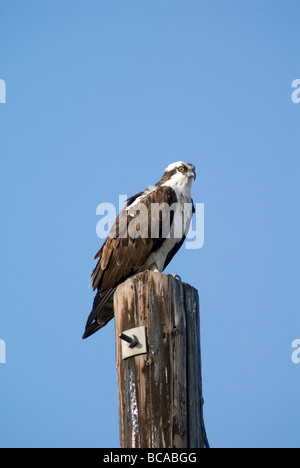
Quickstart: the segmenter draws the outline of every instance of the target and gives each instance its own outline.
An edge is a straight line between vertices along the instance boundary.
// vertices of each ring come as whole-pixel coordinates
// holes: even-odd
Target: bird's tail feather
[[[88,337],[97,331],[104,326],[113,318],[114,314],[113,310],[112,297],[116,289],[117,288],[113,288],[104,293],[100,293],[100,291],[96,294],[93,305],[93,308],[87,320],[85,331],[82,337],[84,339]]]

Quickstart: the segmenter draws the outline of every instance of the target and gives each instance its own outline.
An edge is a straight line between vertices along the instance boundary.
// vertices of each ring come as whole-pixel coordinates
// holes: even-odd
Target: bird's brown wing
[[[161,224],[168,222],[168,217],[163,215],[162,211],[159,212],[159,230],[158,235],[155,239],[151,235],[151,203],[167,203],[169,206],[177,202],[177,196],[174,190],[169,187],[158,187],[156,190],[142,198],[135,208],[135,215],[129,205],[129,210],[122,210],[113,227],[110,234],[101,248],[95,256],[95,259],[99,258],[98,262],[92,274],[93,289],[97,289],[101,291],[109,289],[116,286],[135,273],[143,266],[150,254],[158,249],[165,240],[162,236],[163,228],[166,228]],[[140,229],[144,229],[146,237],[140,237],[134,238],[128,233],[127,226],[134,226],[138,216],[141,225]],[[173,220],[172,212],[171,211],[170,224]],[[147,208],[146,211],[141,205]],[[144,209],[139,210],[140,207]]]
[[[113,227],[110,234],[101,248],[95,256],[95,259],[99,259],[91,277],[94,291],[97,287],[98,291],[94,300],[93,308],[87,320],[85,332],[83,338],[89,336],[103,326],[113,318],[113,308],[107,305],[118,285],[137,272],[146,262],[150,254],[158,249],[163,243],[165,239],[162,234],[167,232],[170,228],[173,221],[173,211],[170,212],[170,217],[164,215],[164,210],[159,211],[158,216],[158,223],[159,227],[157,237],[151,237],[151,223],[152,219],[151,206],[152,203],[165,203],[169,206],[177,202],[177,196],[174,190],[170,187],[157,187],[157,189],[141,198],[137,206],[131,207],[135,200],[143,194],[139,194],[130,198],[126,209],[122,210]],[[137,228],[139,224],[141,230],[143,230],[147,237],[132,237],[128,232],[127,226],[132,225],[129,223],[135,223]]]

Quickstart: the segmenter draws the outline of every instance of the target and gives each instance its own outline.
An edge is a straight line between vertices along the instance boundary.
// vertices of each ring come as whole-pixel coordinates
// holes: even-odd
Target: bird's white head
[[[173,163],[168,166],[165,171],[165,175],[167,173],[172,173],[171,177],[172,176],[176,174],[178,174],[185,177],[195,179],[196,177],[195,166],[192,164],[180,161]]]
[[[176,188],[180,191],[186,192],[190,192],[192,183],[196,178],[195,166],[192,164],[180,161],[178,161],[169,165],[165,170],[164,175],[158,185],[165,186],[170,186]]]

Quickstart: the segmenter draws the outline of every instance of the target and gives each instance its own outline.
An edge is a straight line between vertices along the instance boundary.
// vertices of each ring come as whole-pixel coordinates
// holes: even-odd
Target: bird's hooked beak
[[[189,177],[193,177],[194,180],[196,180],[196,169],[193,165],[192,168],[189,174]]]

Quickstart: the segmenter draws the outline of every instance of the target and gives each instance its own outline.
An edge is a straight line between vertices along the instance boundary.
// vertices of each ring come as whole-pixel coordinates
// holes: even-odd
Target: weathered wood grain
[[[118,287],[114,296],[117,366],[119,390],[120,432],[121,448],[172,448],[205,447],[203,427],[200,351],[199,324],[199,307],[198,294],[195,289],[171,276],[155,272],[147,271],[129,279]],[[147,326],[148,353],[122,360],[120,333],[137,326]]]

